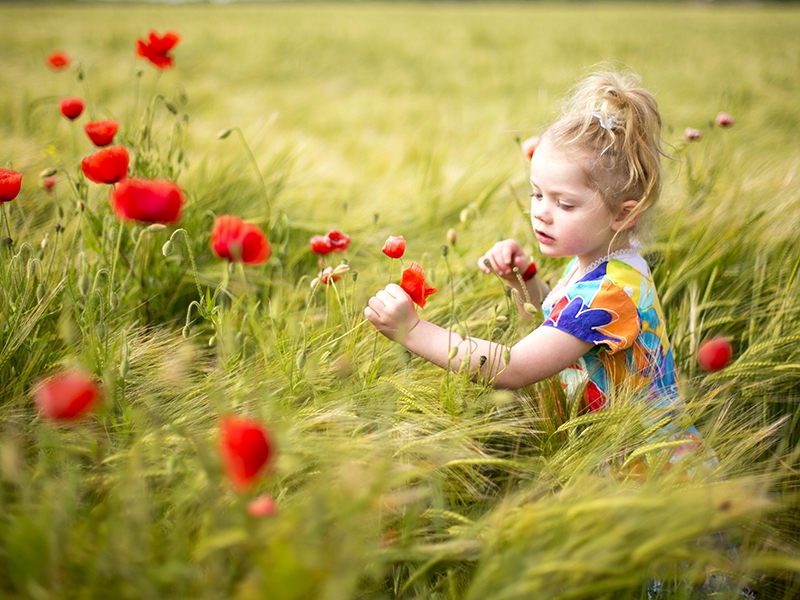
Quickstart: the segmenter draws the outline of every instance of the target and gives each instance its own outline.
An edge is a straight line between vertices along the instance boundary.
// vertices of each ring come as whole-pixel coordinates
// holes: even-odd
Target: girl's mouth
[[[535,230],[535,234],[539,242],[543,244],[551,244],[555,242],[554,238],[538,230]]]

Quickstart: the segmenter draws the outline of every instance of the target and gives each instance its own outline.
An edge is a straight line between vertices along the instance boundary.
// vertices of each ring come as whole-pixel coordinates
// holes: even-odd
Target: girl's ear
[[[634,226],[638,220],[640,214],[634,212],[639,203],[637,200],[626,200],[621,205],[611,228],[617,232],[624,231]]]

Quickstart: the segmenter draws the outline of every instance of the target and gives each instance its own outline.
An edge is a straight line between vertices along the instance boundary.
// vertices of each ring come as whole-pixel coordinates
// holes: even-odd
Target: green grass
[[[796,512],[800,315],[796,225],[800,216],[799,177],[800,9],[774,5],[569,4],[320,4],[214,5],[3,5],[0,9],[0,162],[24,173],[22,194],[4,207],[13,241],[0,262],[0,595],[11,598],[642,598],[653,577],[677,583],[663,597],[686,598],[707,572],[725,573],[733,586],[751,584],[762,598],[794,598],[800,586]],[[609,458],[647,452],[644,408],[622,403],[606,413],[576,416],[553,382],[502,394],[437,370],[376,335],[360,316],[365,302],[389,278],[390,264],[379,251],[388,234],[407,237],[406,261],[420,261],[439,293],[431,297],[424,317],[446,326],[512,342],[525,333],[499,283],[476,270],[475,261],[494,240],[514,236],[535,252],[526,215],[528,173],[516,140],[543,131],[570,85],[602,60],[636,70],[659,101],[672,157],[646,249],[667,316],[688,409],[721,462],[718,470],[685,483],[675,474],[638,483],[605,476]],[[85,97],[89,116],[117,118],[139,174],[175,178],[188,195],[180,232],[118,223],[109,210],[106,188],[81,180],[79,161],[92,150],[80,127],[61,118],[55,102],[67,94]],[[276,440],[278,461],[251,494],[236,494],[227,483],[215,447],[221,412],[246,414],[268,424]],[[106,398],[98,414],[74,427],[56,427],[37,416],[30,394],[40,378],[76,362],[103,380]],[[264,266],[229,271],[209,250],[214,213],[251,219],[268,231],[274,255]],[[307,240],[334,227],[354,238],[345,258],[353,273],[333,287],[310,288],[320,268]],[[135,40],[151,30],[180,32],[175,68],[160,74],[135,55]],[[700,341],[720,333],[734,341],[735,361],[718,374],[701,373],[693,359]],[[274,495],[280,512],[267,520],[247,516],[246,502],[259,491]],[[67,72],[48,72],[43,58],[60,48],[76,61]],[[564,261],[537,257],[541,274],[554,284]],[[54,195],[43,191],[37,174],[52,166],[60,170]],[[736,126],[722,131],[711,123],[719,110],[735,115]],[[719,532],[742,543],[737,556],[727,555],[728,542],[712,543]],[[685,127],[702,128],[701,142],[684,143]],[[445,258],[441,248],[451,227],[459,237]],[[164,257],[161,248],[171,235],[175,250]],[[216,135],[227,127],[239,129],[222,141]]]

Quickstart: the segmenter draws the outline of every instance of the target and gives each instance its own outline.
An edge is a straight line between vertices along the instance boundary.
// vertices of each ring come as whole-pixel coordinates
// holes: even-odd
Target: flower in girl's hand
[[[99,386],[91,376],[80,370],[74,369],[60,372],[49,379],[40,386],[34,394],[34,401],[41,415],[50,420],[64,422],[78,420],[88,413],[102,398],[102,393]]]
[[[77,119],[83,112],[85,105],[84,101],[82,99],[75,97],[67,97],[59,100],[59,107],[63,116],[71,120]]]
[[[697,359],[698,363],[703,370],[711,372],[720,370],[727,366],[732,357],[733,351],[732,346],[728,340],[720,335],[709,340],[704,341],[700,346],[697,355]]]
[[[0,168],[0,205],[4,202],[9,202],[15,199],[19,193],[21,188],[22,174],[11,169],[4,168]]]
[[[527,158],[531,159],[540,141],[540,136],[533,136],[521,142],[521,148],[523,152]]]
[[[113,141],[118,129],[118,122],[110,119],[90,122],[83,126],[87,135],[95,146],[100,147],[104,147],[110,145]]]
[[[220,425],[219,449],[227,475],[236,489],[242,491],[249,489],[255,482],[260,472],[274,456],[273,444],[266,428],[260,423],[251,419],[232,416],[223,416]]]
[[[700,140],[702,136],[702,132],[698,129],[692,128],[686,128],[684,132],[685,139],[688,141],[695,141]]]
[[[221,215],[216,220],[212,229],[211,238],[212,249],[218,257],[227,259],[231,262],[240,262],[250,265],[260,264],[268,260],[271,254],[271,247],[265,234],[257,225],[244,221],[238,217],[231,215]]]
[[[127,149],[123,146],[112,146],[98,151],[83,159],[81,163],[81,168],[85,176],[90,180],[99,184],[114,184],[126,178],[130,159]]]
[[[406,242],[403,236],[389,236],[382,249],[382,252],[389,257],[395,259],[399,259],[404,255],[406,248]]]
[[[429,287],[425,279],[425,273],[421,266],[416,262],[411,262],[410,266],[403,271],[400,286],[411,298],[413,302],[423,308],[425,307],[427,297],[437,292],[436,288]]]
[[[159,36],[155,31],[150,31],[147,41],[140,38],[137,41],[137,55],[150,61],[156,67],[162,70],[173,66],[173,58],[169,53],[180,40],[180,36],[173,32],[166,32],[163,36]]]
[[[716,122],[718,126],[725,128],[733,126],[735,122],[734,118],[730,115],[721,111],[716,118]]]
[[[62,51],[54,51],[47,57],[46,62],[47,66],[53,70],[56,71],[62,70],[69,66],[71,60],[69,55]]]

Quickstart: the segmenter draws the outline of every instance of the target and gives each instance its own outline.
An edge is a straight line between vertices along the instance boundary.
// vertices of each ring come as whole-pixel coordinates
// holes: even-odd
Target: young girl
[[[467,338],[420,319],[409,296],[398,285],[390,284],[370,299],[364,315],[381,333],[437,365],[457,371],[465,367],[493,382],[496,387],[515,389],[558,374],[567,393],[590,410],[601,410],[617,392],[645,399],[674,413],[658,441],[672,441],[668,464],[701,445],[694,426],[683,421],[672,354],[661,309],[647,263],[641,257],[635,233],[660,192],[661,120],[655,98],[628,75],[601,72],[579,83],[562,117],[550,126],[542,136],[531,160],[531,221],[541,253],[550,257],[573,257],[556,287],[550,292],[516,240],[497,242],[477,263],[485,273],[495,272],[520,294],[544,310],[544,323],[509,349],[489,341]]]

